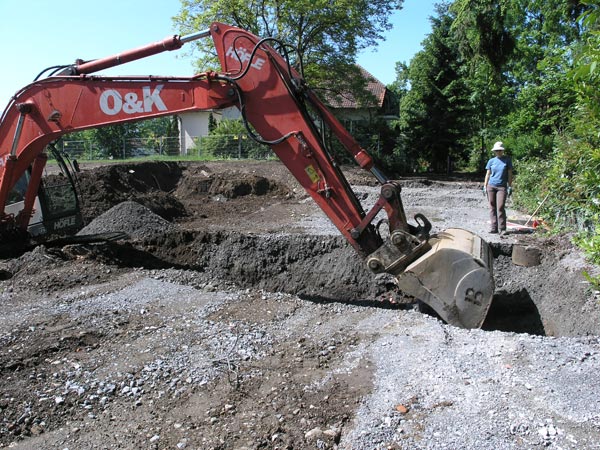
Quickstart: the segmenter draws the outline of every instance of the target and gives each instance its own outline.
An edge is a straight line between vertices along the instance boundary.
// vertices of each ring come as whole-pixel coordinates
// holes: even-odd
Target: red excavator
[[[428,305],[447,323],[466,328],[479,328],[484,321],[494,293],[492,257],[488,244],[473,233],[457,228],[431,234],[431,223],[421,214],[414,215],[415,225],[407,221],[401,198],[401,184],[387,178],[308,86],[290,63],[286,45],[273,38],[261,39],[242,29],[214,22],[208,30],[182,37],[176,36],[113,56],[56,68],[51,75],[27,85],[15,94],[0,118],[0,236],[5,240],[16,234],[43,234],[81,225],[75,195],[62,188],[53,193],[41,182],[50,151],[69,175],[68,166],[53,146],[53,142],[71,132],[192,111],[213,110],[234,106],[238,108],[252,138],[269,146],[364,260],[372,272],[393,274],[400,290]],[[190,77],[142,76],[113,77],[90,75],[101,70],[168,50],[178,49],[188,42],[211,36],[223,69],[220,73],[206,72]],[[335,136],[360,167],[371,172],[381,185],[380,197],[370,210],[365,211],[332,155],[322,132],[324,125]],[[383,210],[386,218],[373,223]]]

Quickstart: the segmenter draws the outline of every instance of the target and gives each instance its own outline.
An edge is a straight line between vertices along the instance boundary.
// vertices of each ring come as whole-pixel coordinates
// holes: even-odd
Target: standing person
[[[484,191],[486,192],[489,203],[490,211],[490,233],[497,233],[504,234],[506,231],[506,213],[505,206],[507,197],[511,195],[512,190],[513,172],[512,159],[504,154],[505,149],[502,142],[498,141],[493,145],[492,152],[496,155],[488,161],[486,165],[486,174],[484,182]]]

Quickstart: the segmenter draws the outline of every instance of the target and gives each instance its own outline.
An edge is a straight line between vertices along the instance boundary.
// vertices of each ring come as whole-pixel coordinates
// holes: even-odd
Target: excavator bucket
[[[493,268],[493,257],[487,243],[478,236],[466,230],[453,228],[445,230],[429,237],[430,250],[414,261],[400,274],[396,276],[399,287],[404,293],[411,295],[428,305],[447,323],[464,328],[479,328],[483,324],[491,303],[494,291]]]

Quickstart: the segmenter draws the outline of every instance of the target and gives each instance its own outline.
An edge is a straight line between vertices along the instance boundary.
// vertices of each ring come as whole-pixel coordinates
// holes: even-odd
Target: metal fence
[[[76,140],[64,139],[59,142],[57,146],[72,159],[85,160],[93,160],[117,158],[121,159],[152,156],[174,156],[179,154],[179,138],[175,137],[159,137],[155,138],[139,138],[123,139],[119,146],[114,146],[109,149],[101,147],[95,140]]]
[[[268,159],[276,157],[270,147],[258,143],[244,134],[239,135],[218,135],[198,137],[193,139],[194,144],[186,149],[186,153],[191,156],[195,156],[199,158],[230,159]]]
[[[259,144],[245,135],[217,135],[213,136],[194,137],[186,148],[182,150],[179,137],[140,138],[124,139],[117,148],[113,147],[109,149],[103,148],[94,140],[75,140],[63,139],[56,146],[71,158],[83,161],[110,159],[124,159],[148,157],[175,156],[184,156],[202,159],[270,159],[276,157],[268,146]]]

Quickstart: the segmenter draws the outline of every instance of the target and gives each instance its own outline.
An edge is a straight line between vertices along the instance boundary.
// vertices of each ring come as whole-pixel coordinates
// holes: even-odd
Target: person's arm
[[[487,189],[487,187],[491,173],[491,171],[489,168],[486,172],[485,178],[484,181],[484,189]],[[509,178],[513,177],[511,176],[513,175],[509,175]],[[512,173],[511,171],[510,173]]]
[[[508,169],[508,187],[512,187],[513,177],[513,171],[512,167]]]

